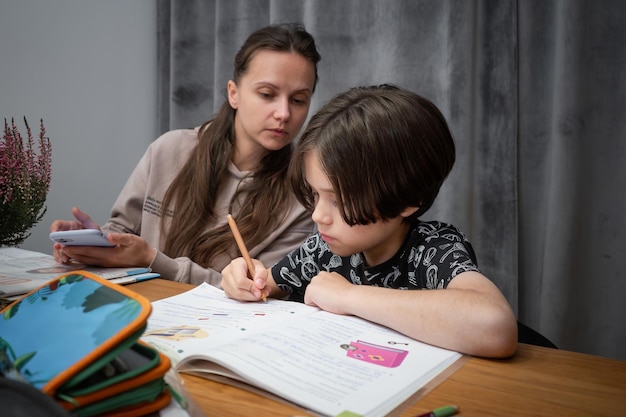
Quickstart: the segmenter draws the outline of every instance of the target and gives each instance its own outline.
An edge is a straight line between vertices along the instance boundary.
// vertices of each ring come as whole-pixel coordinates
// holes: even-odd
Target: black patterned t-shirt
[[[318,233],[311,236],[297,249],[293,250],[284,258],[272,267],[272,275],[279,288],[289,294],[290,300],[303,302],[306,287],[320,271],[337,272],[355,285],[370,285],[398,289],[436,289],[445,288],[454,277],[465,271],[479,271],[474,251],[470,243],[456,227],[441,222],[432,221],[418,223],[410,229],[402,246],[391,259],[381,264],[366,268],[362,252],[346,257],[334,255]]]

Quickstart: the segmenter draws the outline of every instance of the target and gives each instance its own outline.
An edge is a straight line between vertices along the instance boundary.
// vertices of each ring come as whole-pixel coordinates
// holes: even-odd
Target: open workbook
[[[356,317],[332,314],[300,303],[270,299],[266,302],[247,303],[228,299],[222,291],[205,283],[180,295],[153,302],[153,311],[142,339],[169,356],[178,371],[234,384],[279,398],[320,415],[337,416],[385,416],[430,384],[446,371],[451,371],[462,354],[422,343],[389,329]]]
[[[27,293],[39,287],[62,274],[76,270],[86,270],[115,283],[121,284],[159,277],[159,274],[151,272],[149,268],[103,268],[83,265],[78,263],[66,264],[57,263],[52,255],[14,247],[2,247],[0,251],[0,298],[9,298]]]

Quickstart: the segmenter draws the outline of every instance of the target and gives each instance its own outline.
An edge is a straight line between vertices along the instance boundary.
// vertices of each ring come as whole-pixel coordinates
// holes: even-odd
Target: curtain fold
[[[619,1],[598,1],[523,2],[519,1],[520,77],[519,151],[520,155],[519,201],[520,223],[520,285],[521,315],[525,321],[533,323],[561,346],[575,350],[626,359],[626,328],[621,321],[626,315],[626,308],[621,300],[626,292],[625,267],[626,231],[624,216],[626,205],[625,181],[626,177],[626,122],[622,114],[626,99],[626,51],[623,46],[626,39],[626,11]]]
[[[456,224],[468,235],[476,250],[481,270],[499,286],[522,321],[543,333],[561,348],[626,359],[626,326],[621,325],[626,309],[620,298],[626,291],[625,224],[625,119],[620,115],[626,98],[624,78],[626,11],[619,0],[570,0],[566,1],[460,0],[259,0],[158,0],[159,131],[199,125],[210,117],[224,99],[225,86],[232,74],[232,57],[251,31],[271,23],[300,22],[315,36],[322,58],[319,68],[320,81],[312,102],[311,114],[335,94],[355,85],[394,83],[430,98],[445,113],[457,145],[457,162],[432,209],[424,216]]]

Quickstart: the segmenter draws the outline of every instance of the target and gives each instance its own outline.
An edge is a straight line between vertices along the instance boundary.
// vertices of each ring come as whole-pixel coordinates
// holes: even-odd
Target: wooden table
[[[544,416],[548,417],[599,416],[626,416],[626,362],[597,356],[520,344],[517,352],[512,358],[499,360],[468,357],[460,368],[437,386],[394,415],[412,417],[443,405],[454,404],[459,406],[463,417],[525,417]],[[232,386],[181,373],[188,393],[206,416],[243,416],[250,417],[305,416],[312,415],[296,407],[272,400]],[[190,285],[158,279],[129,285],[131,289],[152,301],[178,294],[192,288]]]

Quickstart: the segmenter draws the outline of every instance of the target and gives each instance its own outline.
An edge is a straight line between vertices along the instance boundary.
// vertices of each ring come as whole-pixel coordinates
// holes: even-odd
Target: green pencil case
[[[80,417],[103,416],[141,416],[168,406],[171,396],[163,377],[171,367],[169,359],[148,345],[139,341],[151,312],[151,306],[148,300],[124,287],[116,285],[86,271],[74,271],[60,276],[19,299],[0,312],[0,370],[4,377],[26,382],[52,397],[65,409]]]

